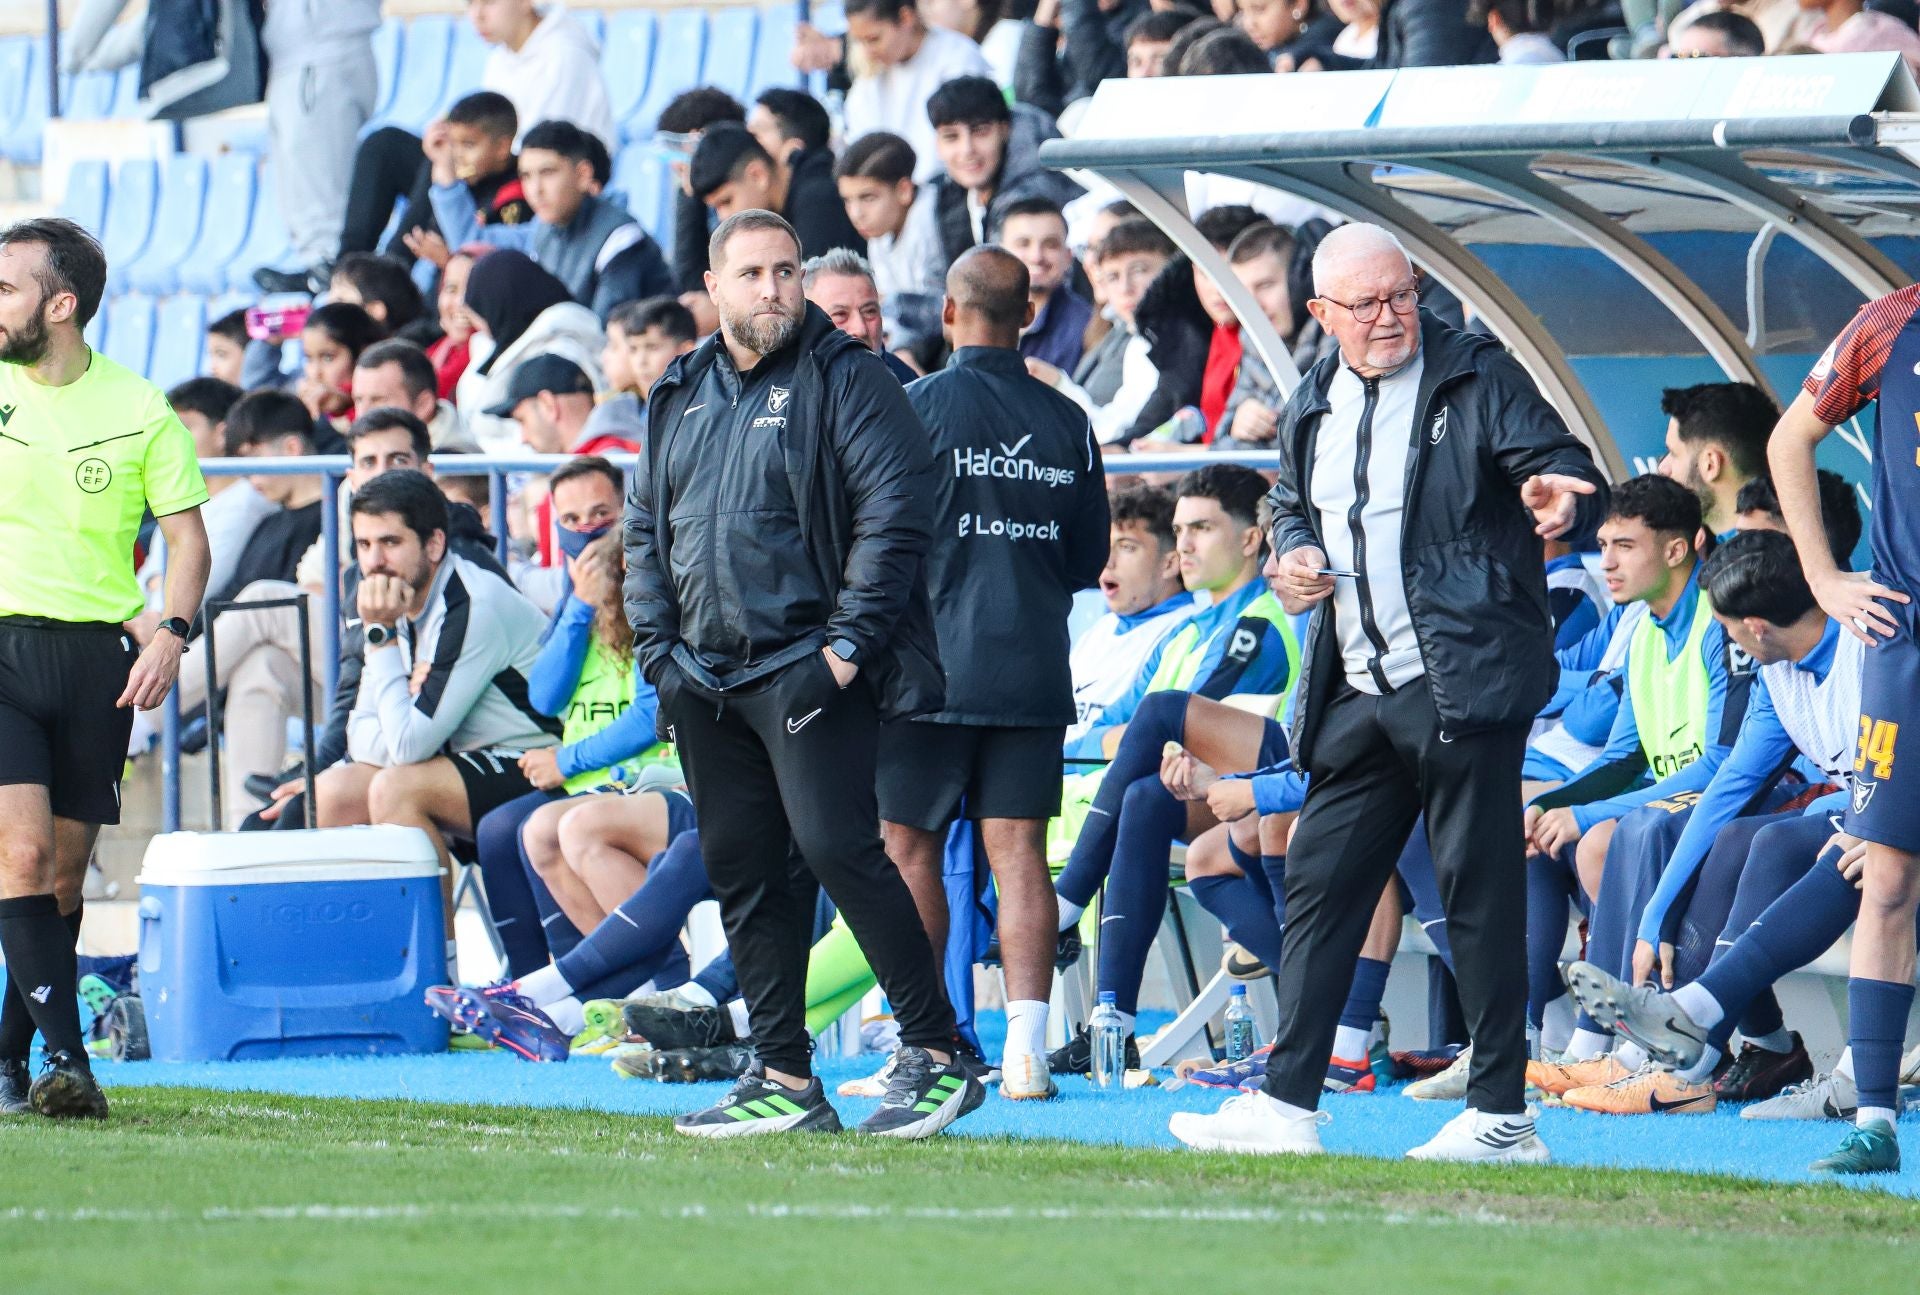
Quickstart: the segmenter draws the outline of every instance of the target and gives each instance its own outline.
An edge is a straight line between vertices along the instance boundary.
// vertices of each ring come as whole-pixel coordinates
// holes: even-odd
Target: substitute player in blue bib
[[[1835,1152],[1812,1165],[1817,1172],[1895,1172],[1901,1163],[1894,1127],[1900,1054],[1914,990],[1914,922],[1920,894],[1920,757],[1899,758],[1920,719],[1920,613],[1910,595],[1920,583],[1920,377],[1920,285],[1905,288],[1866,305],[1822,356],[1773,435],[1769,456],[1780,504],[1810,586],[1822,609],[1869,646],[1862,667],[1861,706],[1853,758],[1854,781],[1845,830],[1867,841],[1862,901],[1851,950],[1849,990],[1850,1038],[1859,1093],[1856,1129]],[[1821,439],[1877,400],[1871,487],[1870,572],[1851,572],[1836,562],[1825,539],[1814,454]]]

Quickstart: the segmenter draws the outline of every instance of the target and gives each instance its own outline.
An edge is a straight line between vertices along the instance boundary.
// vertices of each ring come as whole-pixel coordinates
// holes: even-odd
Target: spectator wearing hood
[[[519,252],[503,248],[474,263],[468,279],[465,302],[476,329],[471,345],[473,358],[456,387],[456,403],[468,419],[469,431],[486,453],[514,452],[521,446],[521,431],[514,422],[484,412],[508,398],[512,374],[521,362],[535,355],[552,354],[573,361],[598,387],[603,380],[598,358],[606,340],[598,317],[570,297],[564,284]]]

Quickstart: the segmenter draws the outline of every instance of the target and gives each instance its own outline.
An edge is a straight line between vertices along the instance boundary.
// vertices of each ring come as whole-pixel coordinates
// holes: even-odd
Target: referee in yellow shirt
[[[208,497],[190,436],[156,387],[89,348],[81,333],[99,306],[106,278],[106,259],[95,240],[71,221],[39,218],[0,229],[0,952],[6,963],[6,991],[0,1010],[0,1113],[103,1118],[108,1105],[90,1071],[79,1022],[75,950],[86,866],[100,825],[119,821],[119,786],[134,708],[159,706],[176,679],[190,619],[197,613],[209,569],[209,548],[199,509]],[[136,531],[150,508],[170,553],[163,622],[143,652],[121,627],[144,608],[133,565]],[[36,1028],[46,1043],[46,1066],[29,1087],[28,1060]]]

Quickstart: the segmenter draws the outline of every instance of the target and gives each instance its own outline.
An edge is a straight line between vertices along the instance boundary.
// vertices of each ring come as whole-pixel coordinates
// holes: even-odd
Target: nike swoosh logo
[[[689,415],[706,407],[707,401],[702,403],[692,406],[683,411],[683,417]]]
[[[1002,453],[1010,458],[1015,455],[1033,438],[1030,432],[1027,436],[1023,437],[1011,447],[1001,444]]]
[[[789,718],[786,722],[787,731],[791,734],[797,734],[813,720],[822,713],[822,708],[817,708],[806,715],[797,719]]]
[[[1650,1095],[1649,1100],[1650,1113],[1660,1113],[1677,1110],[1697,1105],[1706,1099],[1705,1095],[1686,1098],[1677,1101],[1665,1102],[1658,1098]]]
[[[1110,914],[1102,917],[1100,924],[1103,926],[1110,922],[1124,920],[1125,914]]]
[[[1670,739],[1679,736],[1688,725],[1684,722],[1673,729],[1669,735]]]

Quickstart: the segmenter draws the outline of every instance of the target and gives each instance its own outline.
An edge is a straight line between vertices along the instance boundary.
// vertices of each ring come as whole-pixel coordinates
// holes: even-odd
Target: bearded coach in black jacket
[[[906,877],[935,948],[945,948],[948,920],[942,865],[947,828],[961,814],[978,824],[998,894],[998,924],[1009,1003],[1002,1094],[1019,1100],[1053,1096],[1044,1044],[1058,912],[1045,856],[1045,825],[1060,809],[1062,741],[1075,716],[1066,622],[1074,592],[1095,584],[1108,556],[1109,524],[1104,472],[1088,420],[1080,407],[1029,375],[1017,347],[1033,314],[1025,265],[1002,247],[984,245],[961,254],[947,275],[942,324],[955,351],[947,369],[911,384],[906,393],[931,437],[938,488],[925,574],[946,675],[946,705],[935,713],[889,724],[882,730],[879,798],[886,848]]]
[[[626,507],[627,605],[642,674],[657,689],[663,735],[677,743],[700,827],[703,859],[719,903],[757,1045],[758,1061],[725,1100],[675,1122],[689,1136],[725,1137],[841,1127],[811,1070],[804,990],[817,879],[840,910],[893,1005],[901,1037],[883,1104],[861,1129],[902,1139],[929,1136],[980,1104],[985,1090],[954,1058],[954,1017],[910,893],[880,845],[875,784],[879,721],[938,710],[943,686],[921,575],[935,488],[926,434],[898,384],[873,353],[802,298],[800,240],[785,219],[756,209],[726,218],[711,236],[708,285],[722,328],[674,364],[653,389],[649,433]],[[806,870],[789,867],[789,841],[796,845]]]
[[[1357,223],[1332,231],[1315,252],[1313,315],[1341,347],[1306,373],[1278,417],[1278,481],[1270,496],[1282,603],[1291,614],[1313,607],[1297,696],[1292,759],[1309,781],[1287,859],[1283,963],[1278,969],[1281,1029],[1268,1060],[1263,1090],[1212,1115],[1175,1115],[1171,1131],[1194,1147],[1291,1154],[1319,1152],[1317,1105],[1344,994],[1378,899],[1418,817],[1424,816],[1473,1049],[1466,1111],[1410,1155],[1413,1159],[1544,1162],[1548,1157],[1524,1101],[1525,915],[1520,773],[1529,724],[1554,687],[1553,632],[1545,588],[1542,540],[1594,523],[1607,505],[1604,483],[1591,458],[1517,364],[1490,339],[1460,332],[1419,311],[1419,280],[1403,248],[1384,228]]]

